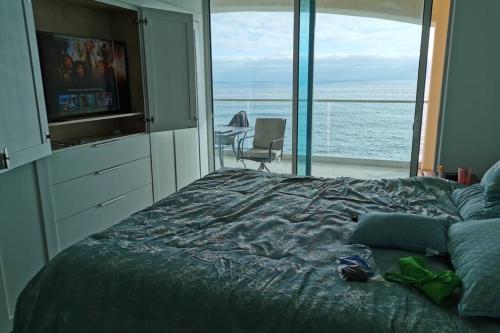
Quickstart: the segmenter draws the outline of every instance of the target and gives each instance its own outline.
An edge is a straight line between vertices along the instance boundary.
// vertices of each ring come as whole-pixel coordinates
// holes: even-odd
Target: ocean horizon
[[[318,101],[313,102],[313,126],[312,151],[313,155],[336,157],[406,161],[410,161],[413,135],[412,131],[415,111],[416,80],[387,80],[383,81],[348,81],[314,82],[314,100],[379,100],[402,101],[403,103],[330,102]],[[217,82],[213,84],[214,100],[214,125],[226,125],[237,111],[247,111],[251,127],[255,124],[255,119],[261,117],[278,117],[288,119],[283,152],[290,155],[292,142],[292,88],[290,83],[280,82]],[[259,99],[265,99],[266,101],[254,101]],[[267,101],[275,99],[283,101]]]

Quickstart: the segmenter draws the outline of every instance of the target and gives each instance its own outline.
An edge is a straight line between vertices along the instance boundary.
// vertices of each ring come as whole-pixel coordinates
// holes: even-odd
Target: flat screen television
[[[61,121],[69,118],[108,113],[120,113],[129,111],[130,100],[127,73],[126,51],[124,43],[107,40],[75,37],[43,32],[38,32],[37,36],[47,112],[49,121]]]

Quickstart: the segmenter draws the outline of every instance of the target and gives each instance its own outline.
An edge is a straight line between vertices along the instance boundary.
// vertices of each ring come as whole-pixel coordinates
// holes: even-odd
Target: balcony
[[[409,162],[397,162],[393,161],[333,158],[328,158],[313,156],[312,161],[312,170],[314,176],[330,178],[339,177],[350,177],[362,179],[379,179],[402,178],[408,177],[409,173]],[[292,167],[290,155],[285,155],[281,161],[274,161],[267,165],[271,172],[280,173],[291,173]],[[242,161],[237,162],[231,151],[224,151],[224,166],[231,168],[244,168]],[[249,161],[245,161],[246,167],[250,169],[257,169],[259,165],[257,162]],[[220,167],[217,157],[216,162],[216,168]]]
[[[345,176],[364,179],[401,178],[409,175],[411,149],[413,130],[415,100],[388,100],[314,99],[312,166],[312,175],[323,177],[336,177]],[[214,124],[227,124],[233,114],[239,111],[247,111],[251,126],[257,117],[276,117],[287,118],[287,128],[285,136],[284,156],[280,162],[276,161],[268,165],[271,172],[284,173],[291,173],[292,115],[292,99],[244,99],[216,98],[214,102]],[[223,153],[225,167],[243,167],[243,162],[237,161],[230,148],[226,147]],[[250,161],[245,161],[247,168],[258,169],[258,163]],[[218,151],[216,148],[216,168],[220,167]],[[250,138],[247,143],[251,144]]]

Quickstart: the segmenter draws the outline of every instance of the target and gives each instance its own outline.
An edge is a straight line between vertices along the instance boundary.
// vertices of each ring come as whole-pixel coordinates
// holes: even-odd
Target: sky
[[[414,24],[370,18],[318,13],[316,18],[315,47],[315,66],[314,77],[316,82],[374,80],[416,80],[418,67],[421,27]],[[214,81],[221,82],[261,81],[274,82],[292,82],[293,25],[293,12],[234,12],[213,14],[211,18],[213,65]]]

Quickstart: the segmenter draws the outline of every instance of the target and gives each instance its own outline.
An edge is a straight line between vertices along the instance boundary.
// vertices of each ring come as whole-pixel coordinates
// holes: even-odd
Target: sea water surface
[[[312,155],[336,157],[408,161],[411,155],[412,131],[415,109],[416,81],[389,81],[316,82],[314,86]],[[261,117],[281,117],[287,119],[287,128],[285,136],[284,153],[290,155],[292,143],[292,88],[290,83],[268,82],[214,82],[214,125],[227,124],[235,112],[246,111],[251,125],[255,125],[255,119]],[[380,100],[401,101],[401,103],[347,102],[323,101],[323,100]],[[266,101],[257,101],[262,98]]]

